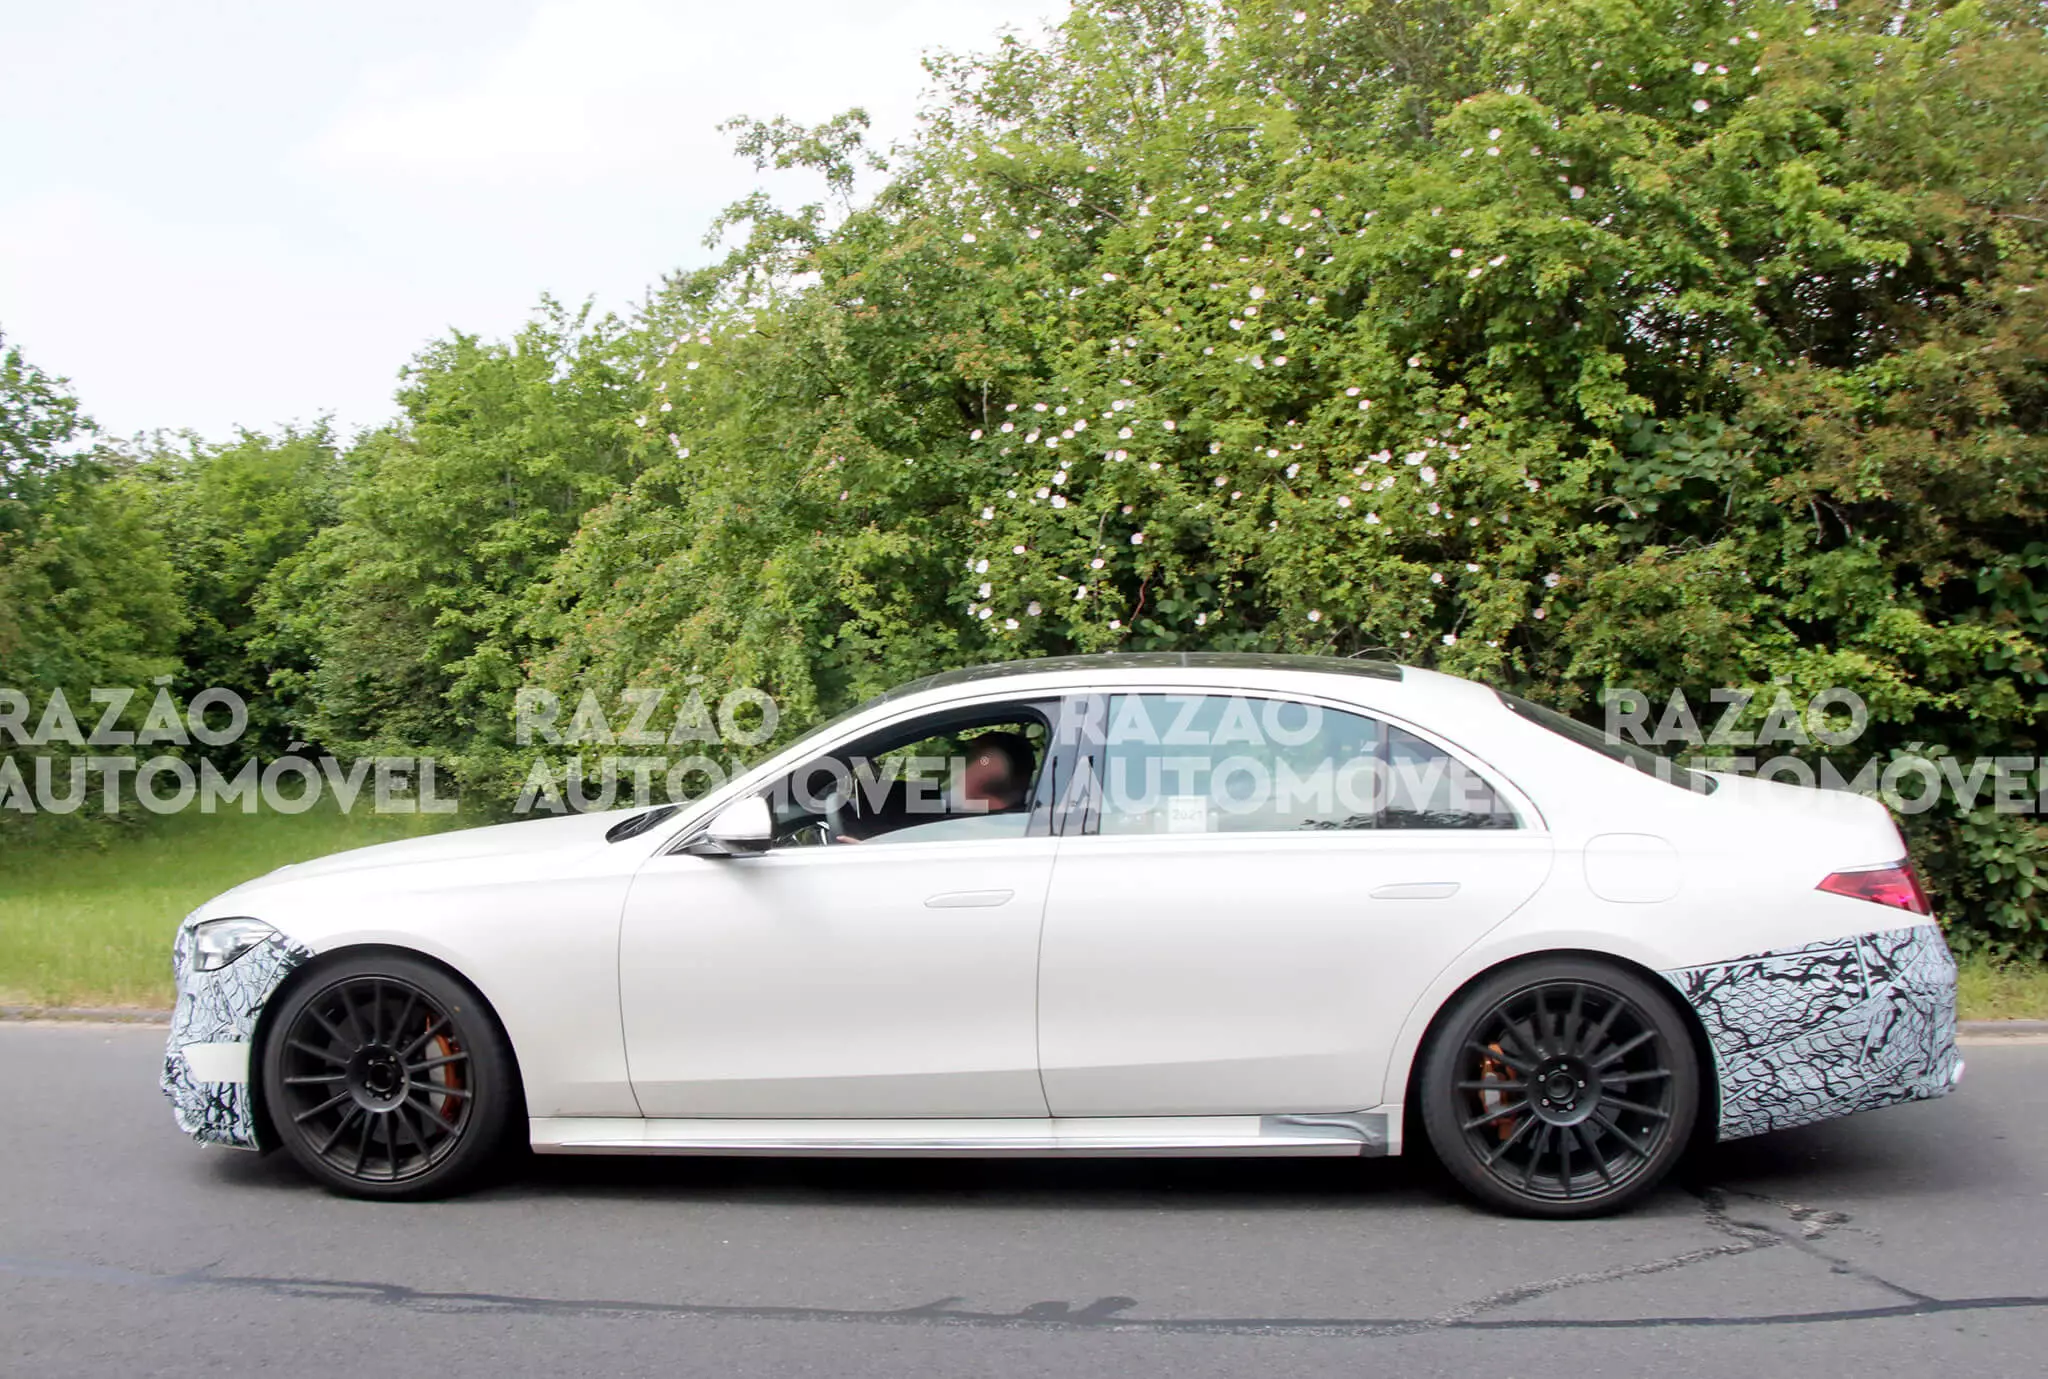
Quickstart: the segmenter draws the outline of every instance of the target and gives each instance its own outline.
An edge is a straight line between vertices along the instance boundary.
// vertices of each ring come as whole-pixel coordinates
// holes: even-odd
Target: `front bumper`
[[[1725,1140],[1797,1126],[1876,1107],[1945,1095],[1959,1080],[1962,1066],[1955,1047],[1956,967],[1938,927],[1929,923],[1664,972],[1700,1016],[1714,1053],[1719,1089],[1719,1137]]]
[[[250,1080],[258,1074],[249,1055],[258,1018],[266,1002],[289,973],[312,956],[311,950],[275,933],[221,969],[202,973],[192,962],[192,927],[189,920],[180,930],[172,954],[178,994],[159,1085],[172,1104],[179,1127],[198,1141],[251,1149],[258,1148]]]

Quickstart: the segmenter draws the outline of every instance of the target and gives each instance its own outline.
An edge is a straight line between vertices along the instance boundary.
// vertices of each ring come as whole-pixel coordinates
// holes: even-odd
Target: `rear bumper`
[[[1944,1095],[1958,1082],[1963,1068],[1955,1047],[1955,965],[1937,925],[1927,923],[1663,973],[1698,1013],[1713,1049],[1720,1104],[1719,1137],[1725,1140],[1797,1126],[1882,1106]]]

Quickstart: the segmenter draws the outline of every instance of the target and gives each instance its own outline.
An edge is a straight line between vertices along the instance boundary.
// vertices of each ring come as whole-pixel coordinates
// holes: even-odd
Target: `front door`
[[[706,857],[676,850],[653,858],[635,878],[626,902],[619,960],[624,1031],[634,1091],[647,1117],[1045,1117],[1037,1062],[1036,1005],[1038,943],[1057,842],[1050,830],[1049,717],[1036,705],[981,705],[893,725],[879,736],[832,749],[843,786],[878,763],[907,768],[916,787],[921,763],[945,763],[1000,735],[1030,758],[1013,805],[991,813],[961,812],[943,788],[906,790],[901,770],[861,808],[857,786],[808,799],[807,787],[774,792],[778,844],[757,856]]]

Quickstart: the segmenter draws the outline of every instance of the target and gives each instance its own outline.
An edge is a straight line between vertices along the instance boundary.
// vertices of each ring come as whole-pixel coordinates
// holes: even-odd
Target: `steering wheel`
[[[823,814],[828,844],[837,844],[843,836],[849,836],[847,822],[847,796],[836,788],[827,798],[824,804]]]

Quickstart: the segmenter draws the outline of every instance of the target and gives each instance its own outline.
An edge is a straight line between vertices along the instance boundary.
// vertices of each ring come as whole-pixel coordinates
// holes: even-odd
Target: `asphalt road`
[[[1977,1045],[1957,1095],[1716,1149],[1645,1208],[1621,1219],[1564,1225],[1502,1220],[1466,1207],[1418,1166],[1397,1161],[986,1162],[539,1160],[489,1192],[449,1203],[401,1206],[354,1203],[315,1190],[285,1160],[193,1146],[177,1134],[154,1084],[161,1029],[0,1024],[0,1374],[217,1376],[272,1368],[303,1376],[598,1374],[805,1376],[1392,1374],[1528,1379],[1573,1375],[2041,1375],[2048,1353],[2048,1045]]]

